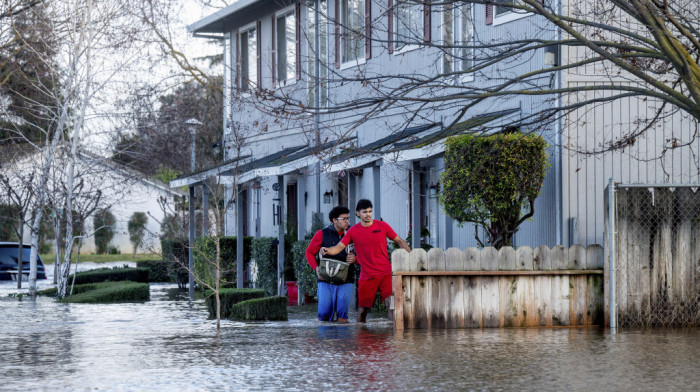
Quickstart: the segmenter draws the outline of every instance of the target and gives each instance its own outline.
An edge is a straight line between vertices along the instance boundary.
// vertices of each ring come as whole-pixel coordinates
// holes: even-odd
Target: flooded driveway
[[[98,305],[78,304],[57,304],[50,298],[24,299],[9,296],[14,281],[0,284],[0,335],[2,390],[20,391],[33,390],[67,391],[90,390],[128,391],[217,390],[368,390],[396,391],[409,390],[687,390],[700,390],[697,361],[700,356],[700,330],[626,331],[613,335],[596,328],[448,330],[440,331],[411,330],[395,334],[391,323],[383,318],[372,318],[366,326],[318,323],[313,306],[290,308],[289,322],[242,323],[225,320],[218,334],[201,300],[190,303],[186,294],[170,284],[151,284],[151,301],[143,303]]]

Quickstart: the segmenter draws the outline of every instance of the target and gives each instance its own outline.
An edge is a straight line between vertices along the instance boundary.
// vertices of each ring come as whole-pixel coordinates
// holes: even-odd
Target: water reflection
[[[100,305],[58,304],[49,298],[23,299],[1,295],[0,306],[3,322],[0,326],[1,372],[12,375],[0,390],[79,390],[98,389],[114,391],[191,389],[198,390],[499,390],[700,390],[696,361],[700,353],[700,329],[628,331],[613,335],[599,329],[514,329],[429,331],[415,330],[394,333],[391,323],[381,318],[371,319],[367,326],[317,322],[313,307],[291,308],[290,322],[241,323],[223,320],[221,333],[217,333],[214,320],[209,320],[202,299],[190,304],[186,292],[179,292],[174,284],[152,284],[150,301],[145,303]],[[0,284],[0,293],[11,291]]]

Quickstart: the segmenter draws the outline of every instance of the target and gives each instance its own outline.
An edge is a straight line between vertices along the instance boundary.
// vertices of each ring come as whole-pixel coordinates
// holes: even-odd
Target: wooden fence
[[[463,251],[456,248],[442,249],[434,248],[426,253],[422,248],[411,251],[397,250],[392,253],[392,265],[394,277],[395,329],[435,328],[532,327],[536,326],[603,325],[603,248],[598,245],[588,246],[575,245],[570,248],[558,246],[551,249],[541,246],[533,250],[529,247],[505,247],[499,250],[489,247],[483,249],[469,248]]]

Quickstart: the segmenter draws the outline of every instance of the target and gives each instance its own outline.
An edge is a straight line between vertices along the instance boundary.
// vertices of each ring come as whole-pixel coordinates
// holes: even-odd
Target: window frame
[[[279,73],[280,65],[280,56],[282,52],[279,40],[279,19],[285,18],[285,26],[286,28],[290,16],[292,25],[295,31],[297,26],[295,6],[291,5],[275,12],[275,17],[274,21],[275,25],[275,36],[272,38],[275,42],[275,69],[272,71],[275,72],[275,87],[283,87],[293,85],[297,82],[296,71],[297,65],[296,63],[297,59],[296,34],[292,37],[291,48],[289,44],[289,37],[285,34],[286,59],[287,65],[286,72],[287,70],[286,78],[282,80]],[[290,52],[294,62],[290,69],[288,61],[290,58]],[[285,28],[285,33],[288,31]]]
[[[339,69],[342,70],[361,65],[366,63],[365,48],[366,43],[364,34],[366,30],[365,17],[365,2],[370,0],[339,0],[337,4],[340,6],[340,57],[340,65]],[[358,53],[358,57],[344,61],[346,41],[349,37],[349,33],[348,24],[346,18],[346,14],[344,10],[351,1],[357,2],[360,10],[362,14],[360,19],[361,23],[357,30],[361,32],[356,39],[362,46],[357,48]]]
[[[424,16],[424,4],[421,2],[416,2],[409,0],[397,0],[392,10],[393,26],[392,37],[394,45],[393,55],[396,55],[405,53],[419,48],[423,42],[424,33],[422,31],[425,25]],[[406,4],[411,3],[411,7],[415,7],[418,14],[419,20],[416,26],[417,28],[416,37],[419,38],[417,43],[403,43],[403,46],[399,46],[402,42],[399,38],[399,13],[401,4]],[[405,38],[411,38],[405,36],[403,41],[408,40]],[[410,25],[408,28],[410,33]],[[421,31],[423,34],[419,34]]]
[[[308,92],[307,97],[314,95],[316,72],[315,67],[317,57],[320,64],[319,69],[320,73],[319,77],[319,107],[324,108],[328,106],[329,93],[328,82],[328,73],[330,65],[330,41],[332,37],[332,18],[329,17],[329,0],[319,0],[318,4],[325,3],[325,10],[314,10],[311,6],[307,5],[306,19],[307,27],[307,32],[313,31],[313,35],[306,37],[309,44],[307,47],[307,75],[309,79],[307,83]],[[315,53],[315,46],[316,34],[319,34],[320,53]],[[315,26],[315,19],[311,21],[310,17],[314,16],[317,12],[319,16],[319,26]],[[323,30],[325,33],[325,45],[320,35]],[[310,106],[316,103],[309,102]]]
[[[238,56],[240,67],[240,83],[239,90],[244,94],[251,94],[251,88],[244,88],[246,80],[250,81],[243,68],[243,52],[244,44],[243,35],[251,31],[255,31],[256,36],[252,39],[256,46],[253,52],[253,61],[251,65],[251,58],[250,45],[246,45],[247,51],[246,49],[247,65],[249,71],[252,66],[255,71],[254,79],[252,83],[254,86],[257,85],[257,73],[261,71],[258,69],[257,52],[257,34],[259,34],[257,27],[257,22],[252,22],[238,29],[238,34],[240,45]],[[248,39],[250,42],[249,34],[247,34]]]
[[[495,26],[507,23],[527,17],[532,15],[532,13],[523,11],[521,12],[511,9],[502,13],[498,14],[499,5],[494,3],[493,8],[493,20],[492,25]],[[509,2],[509,0],[496,1],[504,3]],[[513,4],[519,0],[512,0]]]
[[[445,44],[445,19],[447,7],[452,7],[451,13],[452,19],[452,44],[451,53],[447,54],[444,50],[441,55],[445,57],[450,56],[451,73],[464,72],[465,70],[462,64],[463,59],[461,55],[457,55],[457,51],[463,49],[456,47],[462,42],[463,26],[462,22],[465,18],[465,14],[461,8],[469,6],[469,26],[471,26],[471,31],[469,39],[473,47],[475,36],[475,30],[474,26],[475,8],[472,3],[465,1],[457,1],[448,5],[444,5],[441,14],[442,23],[440,31],[442,36],[443,44]],[[461,83],[465,83],[473,81],[474,77],[473,73],[461,73],[459,77],[454,79],[456,83],[458,78]],[[445,61],[441,61],[443,73],[447,73],[445,66]],[[473,63],[473,50],[472,48],[471,60]]]

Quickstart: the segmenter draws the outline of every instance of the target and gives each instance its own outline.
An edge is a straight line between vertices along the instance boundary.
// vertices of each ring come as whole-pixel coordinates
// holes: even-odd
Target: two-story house
[[[387,221],[404,239],[412,231],[424,234],[423,240],[434,246],[463,248],[476,245],[473,226],[458,227],[440,207],[437,196],[442,168],[443,138],[465,130],[494,129],[507,124],[511,126],[547,104],[542,98],[525,96],[474,105],[457,121],[458,106],[437,101],[426,103],[410,98],[429,92],[411,92],[410,81],[436,79],[440,89],[453,89],[457,92],[489,85],[490,80],[544,65],[544,49],[525,63],[510,65],[510,69],[487,68],[464,75],[479,55],[473,42],[490,42],[507,35],[542,33],[532,21],[538,17],[498,7],[459,2],[447,5],[389,0],[320,0],[309,2],[241,0],[189,27],[194,35],[220,37],[224,45],[226,106],[224,139],[227,163],[199,174],[174,181],[173,185],[197,185],[202,178],[215,177],[238,187],[239,204],[227,216],[226,233],[276,237],[285,230],[295,228],[300,239],[311,229],[315,218],[328,225],[326,214],[336,204],[348,205],[352,211],[359,197],[373,200],[375,217]],[[524,225],[514,239],[518,245],[551,245],[561,242],[561,208],[555,208],[560,192],[558,148],[552,128],[544,131],[552,146],[552,167],[537,201],[535,218]],[[371,100],[379,96],[388,103],[393,93],[405,99],[396,105],[372,104]],[[413,234],[413,246],[419,246],[422,236]],[[299,110],[297,106],[308,106],[311,110]]]

